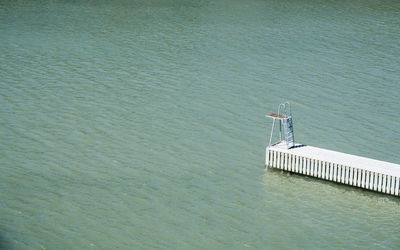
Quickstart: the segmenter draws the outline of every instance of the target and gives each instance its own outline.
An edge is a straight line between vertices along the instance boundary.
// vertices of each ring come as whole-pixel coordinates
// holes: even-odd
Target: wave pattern
[[[265,171],[263,165],[268,130],[271,125],[264,114],[277,108],[277,104],[285,100],[293,101],[296,140],[303,143],[392,162],[399,163],[399,99],[400,35],[399,3],[391,1],[311,1],[303,2],[281,1],[190,1],[170,0],[131,1],[117,0],[80,3],[73,1],[1,1],[0,6],[0,190],[0,248],[212,248],[361,248],[370,247],[395,248],[400,246],[398,239],[399,201],[395,198],[304,177],[286,176],[275,171]]]

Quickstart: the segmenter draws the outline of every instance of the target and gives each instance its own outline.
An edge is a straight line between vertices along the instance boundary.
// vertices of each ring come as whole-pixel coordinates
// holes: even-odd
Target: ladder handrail
[[[278,108],[278,115],[286,115],[284,116],[288,117],[292,116],[291,106],[290,102],[286,101],[286,102],[280,104]],[[280,112],[283,111],[283,113]],[[287,112],[288,110],[289,112],[289,113]]]

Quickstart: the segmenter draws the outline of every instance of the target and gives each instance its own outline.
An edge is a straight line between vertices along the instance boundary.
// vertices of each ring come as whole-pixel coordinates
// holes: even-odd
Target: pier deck
[[[287,143],[284,141],[266,148],[266,166],[281,169],[287,171],[315,177],[367,189],[399,196],[400,188],[400,165],[372,159],[315,147],[298,144],[293,148],[287,150]]]

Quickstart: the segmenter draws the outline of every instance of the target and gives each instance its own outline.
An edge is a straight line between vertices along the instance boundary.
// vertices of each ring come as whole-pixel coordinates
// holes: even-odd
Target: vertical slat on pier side
[[[306,173],[304,174],[309,175],[310,171],[309,169],[310,165],[310,159],[308,158],[306,158],[306,165],[305,163],[306,169]]]
[[[329,162],[328,161],[329,169],[329,180],[331,180],[332,182],[333,176],[333,164]]]
[[[356,176],[355,177],[355,186],[359,187],[361,182],[361,173],[360,169],[355,169]]]
[[[292,158],[293,166],[293,171],[297,173],[297,158],[299,158],[295,155],[293,155],[293,160]]]
[[[267,165],[272,166],[273,162],[273,151],[269,150],[268,153],[269,151],[269,164]]]
[[[274,151],[270,150],[270,167],[273,167],[274,161]]]
[[[357,174],[354,170],[354,168],[350,167],[349,166],[350,174],[350,180],[349,184],[353,186],[354,186],[355,182],[354,179]]]
[[[357,187],[360,187],[361,185],[361,169],[357,169]]]
[[[282,160],[283,158],[283,163],[282,164],[283,170],[287,170],[287,153],[283,153]]]
[[[278,168],[281,169],[282,169],[282,161],[283,157],[282,159],[283,153],[278,151]]]
[[[325,162],[325,170],[326,168],[325,173],[325,180],[329,180],[330,176],[331,176],[330,171],[331,173],[331,164],[329,162]]]
[[[295,172],[298,173],[299,171],[299,159],[300,157],[299,156],[295,156]]]
[[[391,176],[391,180],[390,193],[391,194],[393,195],[394,193],[395,181],[395,177],[393,176]]]
[[[340,164],[341,172],[341,183],[345,183],[345,166],[341,165]]]
[[[291,171],[290,160],[290,154],[287,154],[286,159],[287,160],[286,164],[287,166],[286,167],[287,171]]]
[[[274,168],[276,168],[276,166],[277,156],[276,151],[272,151],[271,154],[272,152],[272,156],[273,160],[272,163],[271,163]]]
[[[369,171],[368,172],[368,180],[369,186],[366,187],[369,188],[371,190],[373,190],[373,172]]]
[[[362,185],[362,169],[358,169],[358,187],[361,187]]]
[[[382,189],[382,174],[378,173],[378,181],[377,188],[380,193]]]
[[[387,176],[383,174],[382,183],[382,190],[381,190],[384,194],[386,191],[387,177]]]
[[[360,187],[364,188],[365,186],[365,171],[364,169],[360,169],[360,180],[361,184],[360,182]]]
[[[274,151],[270,150],[270,156],[271,154],[270,163],[271,164],[270,167],[273,167],[274,163]]]
[[[325,174],[325,178],[323,179],[328,180],[329,178],[329,163],[325,161],[324,164],[325,172],[324,170]]]
[[[302,157],[298,156],[297,157],[297,173],[302,173]]]
[[[306,165],[307,161],[307,158],[305,157],[303,157],[302,172],[301,173],[305,175],[306,173],[306,169],[307,163]]]
[[[389,194],[390,194],[391,184],[391,177],[392,176],[388,175],[386,177],[386,193]]]
[[[358,184],[358,179],[359,175],[358,170],[360,169],[355,169],[354,167],[353,172],[354,170],[353,175],[353,186],[357,186]]]
[[[312,160],[312,164],[311,162],[312,168],[312,173],[313,175],[311,176],[316,177],[318,176],[317,164],[317,160],[313,159]]]
[[[294,155],[290,154],[289,155],[289,171],[293,171],[292,156]]]
[[[347,184],[352,185],[353,185],[353,170],[350,166],[349,169],[349,183]]]
[[[395,187],[394,185],[395,189],[395,195],[399,195],[400,183],[400,177],[396,177],[395,180]]]
[[[277,168],[280,169],[282,168],[281,157],[282,159],[282,153],[279,151],[277,151],[278,157],[278,161]]]
[[[337,180],[337,175],[336,177],[337,173],[337,164],[333,164],[335,163],[331,164],[333,165],[333,181],[336,182]]]
[[[372,190],[376,191],[377,189],[377,174],[375,172],[371,172],[371,182],[370,187],[371,185],[371,190]]]
[[[355,169],[354,167],[353,172],[353,186],[357,186],[358,182],[358,169]]]
[[[308,175],[313,176],[314,176],[314,159],[310,159],[310,174]]]
[[[392,176],[388,175],[386,177],[386,193],[389,194],[390,194],[390,189],[391,181],[391,177]]]
[[[324,179],[325,179],[325,161],[321,161],[321,178]]]
[[[366,170],[365,173],[365,188],[369,189],[370,185],[369,187],[369,171]]]
[[[350,176],[349,166],[345,166],[345,184],[347,184],[348,186],[349,182],[349,174]]]
[[[325,175],[324,179],[326,180],[329,179],[329,167],[328,162],[325,161],[324,164],[324,177]]]
[[[319,160],[315,160],[314,165],[314,176],[318,178],[319,174],[319,163],[320,161]]]
[[[321,178],[321,174],[322,176],[321,171],[322,167],[321,160],[318,160],[318,164],[317,162],[318,166],[318,168],[317,166],[318,170],[317,177],[320,178]]]
[[[276,168],[277,168],[277,152],[275,151],[273,151],[273,156],[274,154],[273,159],[273,167]]]
[[[325,180],[329,180],[330,175],[331,167],[330,163],[326,161],[325,164]]]
[[[384,174],[383,176],[382,187],[382,193],[386,193],[387,191],[387,186],[388,182],[387,179],[388,179],[387,175]]]
[[[297,173],[301,173],[302,172],[301,168],[302,162],[302,157],[298,156],[297,155],[296,165]]]
[[[387,194],[391,194],[392,184],[392,176],[388,175],[387,174],[387,179],[386,192]]]
[[[365,180],[366,182],[365,177],[365,171],[363,168],[361,171],[361,185],[359,185],[363,188],[365,188]]]
[[[290,154],[286,153],[285,160],[286,160],[285,164],[286,166],[286,170],[289,171],[290,171],[290,163],[289,158]]]

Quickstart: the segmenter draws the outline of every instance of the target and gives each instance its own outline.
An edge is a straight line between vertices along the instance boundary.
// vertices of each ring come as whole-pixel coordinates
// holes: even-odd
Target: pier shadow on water
[[[0,250],[4,250],[13,249],[11,246],[10,242],[5,236],[4,230],[2,229],[0,229]]]

